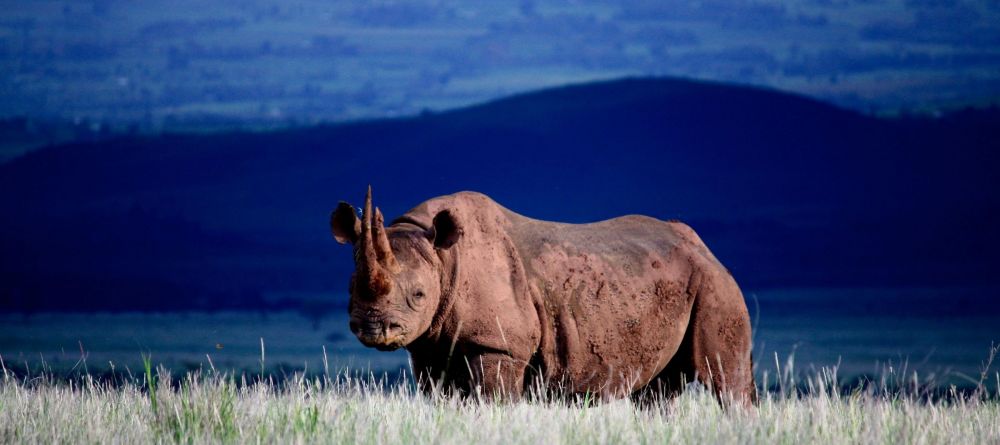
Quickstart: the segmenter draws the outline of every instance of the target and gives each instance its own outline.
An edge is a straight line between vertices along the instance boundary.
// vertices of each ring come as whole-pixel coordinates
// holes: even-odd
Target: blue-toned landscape
[[[375,2],[139,2],[5,1],[0,36],[0,443],[74,442],[601,443],[677,441],[699,443],[997,443],[1000,391],[1000,231],[1000,9],[995,2],[970,0],[663,1]],[[561,398],[540,391],[510,406],[471,402],[444,392],[417,393],[407,351],[383,352],[364,347],[348,327],[352,250],[331,238],[331,213],[342,200],[360,208],[370,185],[387,223],[429,198],[467,190],[481,192],[515,213],[540,220],[587,223],[636,214],[688,223],[739,285],[751,317],[755,385],[761,396],[751,412],[723,410],[709,392],[688,386],[682,397],[658,399],[650,407],[628,399],[594,405],[590,392]]]

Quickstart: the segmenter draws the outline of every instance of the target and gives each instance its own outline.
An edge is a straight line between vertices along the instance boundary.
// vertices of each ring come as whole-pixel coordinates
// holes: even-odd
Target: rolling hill
[[[339,200],[360,201],[366,186],[372,184],[377,202],[389,219],[428,198],[461,190],[482,191],[514,211],[537,218],[583,223],[630,213],[685,220],[696,229],[745,289],[792,287],[978,286],[999,284],[1000,216],[1000,114],[995,110],[971,110],[938,118],[879,119],[802,97],[764,89],[677,79],[642,78],[576,85],[524,94],[466,108],[399,119],[378,120],[273,132],[133,137],[44,148],[0,165],[0,310],[88,310],[257,309],[304,304],[322,306],[342,304],[351,264],[349,249],[330,240],[326,216]]]

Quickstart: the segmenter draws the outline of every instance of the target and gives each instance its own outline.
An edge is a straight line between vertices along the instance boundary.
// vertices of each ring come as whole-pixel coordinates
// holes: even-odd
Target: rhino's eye
[[[414,310],[418,310],[422,305],[425,294],[421,289],[412,293],[406,300],[407,305]]]

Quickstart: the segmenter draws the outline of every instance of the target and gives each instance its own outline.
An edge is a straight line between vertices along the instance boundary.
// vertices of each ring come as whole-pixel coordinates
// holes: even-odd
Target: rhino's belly
[[[562,325],[574,325],[576,332],[575,347],[566,348],[567,359],[565,373],[575,389],[601,393],[627,393],[648,383],[670,360],[682,341],[690,313],[690,303],[679,283],[657,280],[637,289],[619,293],[614,290],[600,292],[594,296],[580,296],[578,304],[560,313]],[[570,329],[566,329],[567,341],[573,334]],[[626,287],[609,284],[611,288]]]

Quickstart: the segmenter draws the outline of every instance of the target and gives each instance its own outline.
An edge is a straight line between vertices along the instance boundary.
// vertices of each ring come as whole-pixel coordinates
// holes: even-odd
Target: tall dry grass
[[[280,380],[263,373],[239,376],[210,369],[174,378],[167,369],[154,370],[148,357],[144,373],[99,379],[85,373],[65,381],[44,375],[16,376],[5,368],[0,386],[0,443],[453,443],[457,444],[654,443],[837,443],[1000,444],[1000,389],[988,390],[986,380],[995,378],[1000,388],[1000,374],[982,374],[974,390],[935,389],[911,375],[893,375],[845,390],[832,368],[803,374],[792,372],[790,364],[776,364],[776,373],[762,373],[761,385],[768,381],[757,408],[723,410],[709,391],[693,385],[678,398],[656,400],[650,405],[638,406],[628,399],[597,403],[585,395],[572,397],[537,393],[522,403],[497,403],[440,394],[425,396],[416,391],[412,382],[347,371],[310,377],[295,375]]]

